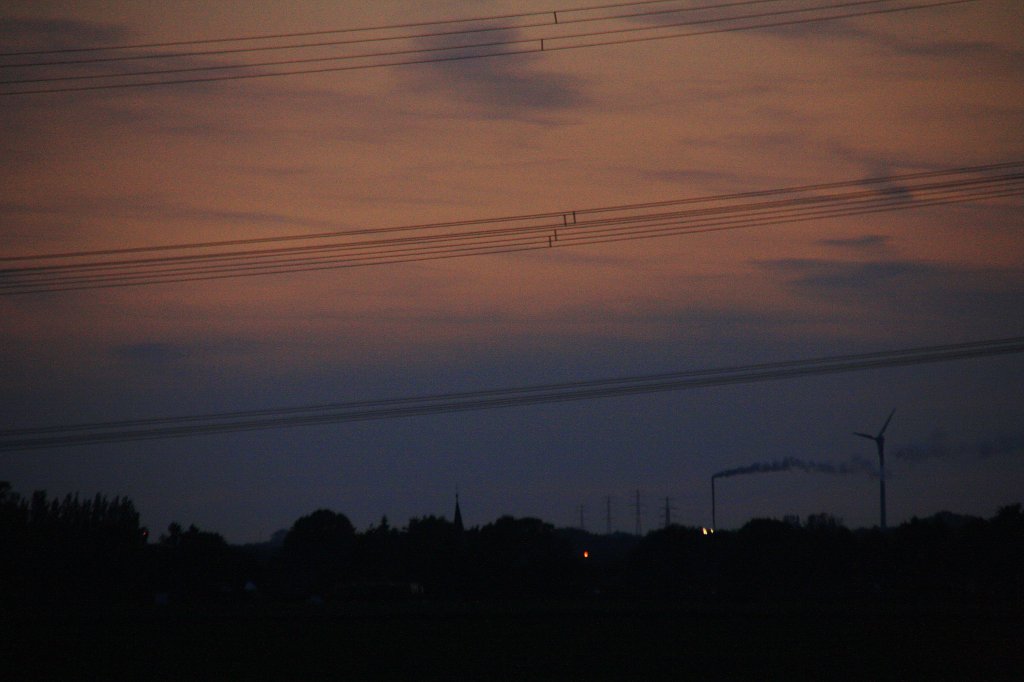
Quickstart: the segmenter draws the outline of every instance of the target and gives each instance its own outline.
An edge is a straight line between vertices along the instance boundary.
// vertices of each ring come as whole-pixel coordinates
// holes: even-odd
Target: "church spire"
[[[455,498],[454,525],[457,532],[462,532],[464,529],[463,521],[459,501],[459,494],[457,489],[456,491]]]

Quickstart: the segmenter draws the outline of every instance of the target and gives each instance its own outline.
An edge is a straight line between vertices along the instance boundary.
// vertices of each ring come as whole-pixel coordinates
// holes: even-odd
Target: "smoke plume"
[[[712,479],[759,473],[767,473],[796,470],[814,473],[838,474],[877,473],[877,467],[869,460],[859,457],[853,457],[845,462],[838,463],[822,462],[812,462],[793,457],[787,457],[780,460],[756,463],[740,467],[723,470],[713,474]]]
[[[894,457],[909,461],[915,461],[953,457],[986,457],[1018,454],[1024,452],[1024,432],[999,434],[972,442],[962,440],[956,443],[944,430],[935,430],[925,442],[908,445],[895,452]]]

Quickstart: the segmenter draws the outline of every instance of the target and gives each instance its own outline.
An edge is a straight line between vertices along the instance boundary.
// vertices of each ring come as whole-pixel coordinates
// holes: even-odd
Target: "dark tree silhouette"
[[[36,491],[27,499],[14,492],[8,482],[0,482],[0,585],[0,591],[13,599],[92,600],[124,596],[137,587],[138,563],[145,540],[144,529],[139,526],[139,516],[131,500],[125,497],[110,498],[101,494],[81,500],[78,495],[50,499],[45,491]]]
[[[459,594],[465,590],[465,564],[466,558],[463,532],[458,530],[455,524],[442,517],[432,516],[410,519],[402,540],[402,553],[405,569],[401,577],[405,580],[421,585],[430,594]]]
[[[355,551],[355,579],[365,586],[379,585],[407,579],[405,572],[405,564],[401,552],[402,533],[391,526],[385,515],[378,525],[373,525],[362,534],[357,536]]]
[[[238,597],[242,592],[245,582],[255,574],[254,562],[242,551],[229,545],[221,535],[213,532],[203,531],[193,524],[185,531],[178,522],[171,522],[167,534],[162,535],[156,547],[151,548],[150,559],[150,586],[155,591],[165,593],[176,600],[195,601],[227,600]]]
[[[325,509],[319,509],[295,522],[285,538],[282,548],[283,590],[293,596],[328,595],[352,576],[356,538],[355,528],[345,515]]]
[[[964,605],[1021,610],[1024,606],[1024,513],[1020,504],[1003,507],[989,520],[943,512],[882,532],[878,529],[851,531],[827,513],[809,516],[805,525],[757,518],[738,531],[706,535],[698,529],[675,525],[640,538],[624,535],[596,536],[577,529],[558,529],[538,519],[504,516],[485,526],[466,530],[437,515],[411,519],[405,529],[397,530],[385,519],[359,534],[345,515],[322,508],[296,520],[279,543],[234,548],[216,533],[172,523],[156,543],[148,544],[132,501],[125,497],[67,495],[52,498],[43,490],[22,497],[7,482],[0,482],[0,604],[90,602],[145,598],[152,603],[154,591],[178,600],[207,601],[244,598],[244,586],[252,580],[268,598],[407,599],[421,592],[431,599],[541,599],[609,596],[681,603],[853,604]]]
[[[577,584],[578,560],[574,555],[570,541],[564,536],[557,534],[553,526],[535,518],[516,518],[505,516],[481,528],[475,540],[474,553],[477,588],[498,596],[550,596],[570,593]]]

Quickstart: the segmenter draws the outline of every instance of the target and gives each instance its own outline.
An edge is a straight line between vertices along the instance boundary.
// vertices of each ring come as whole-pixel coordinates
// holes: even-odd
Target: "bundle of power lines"
[[[657,374],[399,398],[180,416],[29,428],[0,431],[0,451],[28,450],[65,446],[146,440],[348,422],[376,420],[567,402],[756,382],[1019,353],[1024,351],[1024,337],[1007,338],[848,355]]]
[[[445,223],[197,243],[5,257],[0,258],[0,295],[24,294],[226,278],[401,263],[625,241],[768,226],[839,217],[1024,195],[1024,161],[713,196]]]
[[[498,57],[518,54],[548,52],[797,25],[969,3],[979,0],[845,0],[810,4],[801,0],[740,0],[731,2],[694,4],[677,0],[640,0],[566,9],[359,28],[57,49],[27,48],[0,52],[0,96],[8,96],[211,82],[323,73]]]

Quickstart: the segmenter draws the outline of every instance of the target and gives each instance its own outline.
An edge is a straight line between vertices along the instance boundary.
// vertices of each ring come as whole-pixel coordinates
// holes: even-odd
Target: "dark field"
[[[415,603],[386,606],[249,604],[228,606],[117,607],[63,612],[5,613],[0,657],[6,680],[52,679],[410,679],[535,679],[978,680],[1019,679],[1024,671],[1024,629],[1018,613],[899,609],[745,607],[695,610],[646,604],[591,604],[470,605]]]

